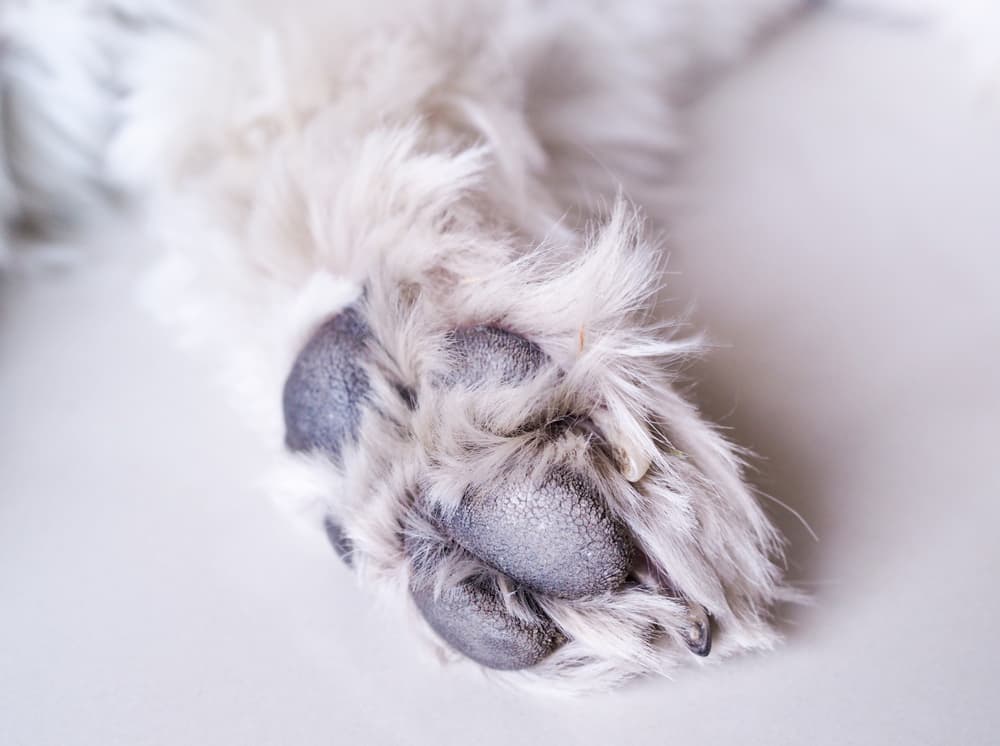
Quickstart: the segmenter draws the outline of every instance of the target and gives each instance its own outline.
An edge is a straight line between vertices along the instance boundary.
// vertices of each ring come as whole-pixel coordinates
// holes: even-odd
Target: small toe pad
[[[448,337],[448,349],[452,356],[453,368],[442,378],[445,385],[456,385],[473,386],[483,382],[494,382],[507,385],[513,385],[523,382],[535,374],[548,360],[548,356],[533,342],[517,334],[498,327],[486,325],[456,329]]]
[[[441,638],[457,651],[488,668],[503,670],[513,670],[530,667],[540,662],[564,642],[564,638],[548,619],[540,616],[534,624],[510,615],[496,592],[473,580],[443,590],[437,598],[429,587],[419,587],[412,590],[412,595],[417,606],[429,624]]]
[[[370,383],[362,365],[370,334],[358,308],[351,306],[326,322],[309,341],[298,356],[284,386],[283,401],[287,447],[294,451],[321,451],[338,460],[346,441],[357,439],[363,406],[369,395]]]

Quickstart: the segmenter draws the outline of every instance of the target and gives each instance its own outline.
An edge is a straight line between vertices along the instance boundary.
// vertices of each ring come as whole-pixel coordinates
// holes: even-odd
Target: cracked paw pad
[[[487,564],[504,573],[523,586],[537,592],[561,598],[576,599],[597,595],[621,587],[631,569],[633,550],[625,528],[612,517],[593,485],[583,476],[561,466],[553,470],[537,485],[525,480],[500,482],[467,494],[454,512],[443,521],[444,528],[452,539]]]
[[[506,385],[513,385],[525,381],[537,372],[548,360],[548,356],[534,343],[522,336],[495,326],[483,325],[454,330],[448,337],[448,351],[451,356],[452,367],[443,377],[442,384],[472,386],[485,382],[494,382]]]
[[[414,602],[432,629],[455,650],[486,667],[501,670],[515,670],[535,665],[548,656],[566,640],[551,621],[539,614],[535,621],[530,622],[514,616],[507,611],[497,593],[481,582],[467,581],[443,590],[436,596],[430,587],[420,586],[410,590]]]

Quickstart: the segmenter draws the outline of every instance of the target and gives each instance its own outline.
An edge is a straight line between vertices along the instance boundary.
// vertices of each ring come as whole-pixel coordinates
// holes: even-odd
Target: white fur
[[[113,25],[107,12],[81,0],[13,0],[0,7],[0,81],[3,90],[2,113],[3,146],[0,150],[0,196],[4,230],[16,219],[33,230],[57,231],[99,206],[104,179],[103,157],[107,141],[111,135],[114,113],[111,104],[115,50]]]
[[[432,531],[412,507],[417,493],[448,511],[472,485],[488,483],[512,469],[536,474],[552,463],[572,463],[599,484],[612,512],[628,525],[648,562],[643,586],[583,601],[535,599],[571,640],[541,664],[504,678],[549,689],[602,689],[637,673],[664,672],[693,659],[682,643],[685,602],[709,608],[717,623],[716,657],[775,644],[770,618],[775,602],[793,595],[780,583],[778,538],[743,480],[740,457],[673,389],[678,367],[699,348],[650,311],[662,277],[661,252],[646,240],[643,213],[661,213],[678,144],[674,103],[702,70],[737,55],[761,26],[800,5],[792,0],[475,1],[221,2],[129,6],[132,33],[143,36],[119,69],[125,97],[105,176],[135,198],[166,258],[150,286],[158,312],[185,337],[205,343],[220,358],[232,398],[275,447],[273,492],[317,526],[327,513],[341,521],[354,545],[356,575],[384,598],[413,612],[407,591],[414,571],[400,536]],[[280,391],[292,361],[312,331],[330,314],[360,298],[382,352],[370,363],[375,402],[340,470],[321,457],[283,454]],[[483,322],[502,323],[538,343],[554,362],[542,375],[514,389],[445,390],[426,385],[433,371],[446,363],[440,342],[449,328]],[[614,423],[613,431],[651,470],[635,485],[581,436],[508,435],[523,421],[568,411]],[[45,205],[74,200],[56,185],[14,161],[14,181],[27,199],[46,194]],[[20,151],[79,182],[93,167],[47,151],[47,138]],[[71,3],[91,44],[105,48],[92,19],[122,12],[121,4]],[[96,114],[77,131],[76,157],[90,159],[107,134],[104,114]],[[440,567],[439,586],[484,570],[461,552]],[[413,387],[422,403],[414,415],[380,385],[388,377]],[[524,613],[521,594],[503,594],[512,614]],[[29,22],[45,20],[31,4],[20,6]],[[37,102],[54,116],[64,112],[44,95]],[[104,95],[72,83],[73,95]],[[33,85],[29,74],[17,72],[17,86]],[[651,642],[650,628],[667,631]]]

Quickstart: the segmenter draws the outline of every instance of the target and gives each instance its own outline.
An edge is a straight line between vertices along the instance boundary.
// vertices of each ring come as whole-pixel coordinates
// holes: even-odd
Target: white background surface
[[[262,454],[198,361],[172,349],[164,332],[129,304],[138,269],[109,261],[59,277],[4,287],[0,312],[0,744],[611,744],[995,744],[998,735],[1000,435],[1000,94],[964,85],[953,49],[929,32],[828,17],[810,21],[772,45],[697,106],[688,176],[691,202],[672,234],[675,297],[699,304],[696,320],[724,345],[695,371],[698,399],[761,455],[759,485],[807,517],[820,538],[818,544],[776,505],[771,512],[790,534],[790,576],[815,595],[813,607],[785,610],[788,643],[776,652],[576,701],[539,699],[497,689],[470,667],[439,668],[415,647],[413,637],[357,590],[328,547],[305,540],[253,487]]]

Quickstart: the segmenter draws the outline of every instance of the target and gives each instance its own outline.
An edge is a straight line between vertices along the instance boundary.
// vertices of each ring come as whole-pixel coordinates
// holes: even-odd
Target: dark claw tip
[[[711,617],[702,607],[694,605],[689,614],[690,622],[684,633],[685,642],[692,653],[701,657],[706,657],[710,654],[712,645],[712,632]]]

